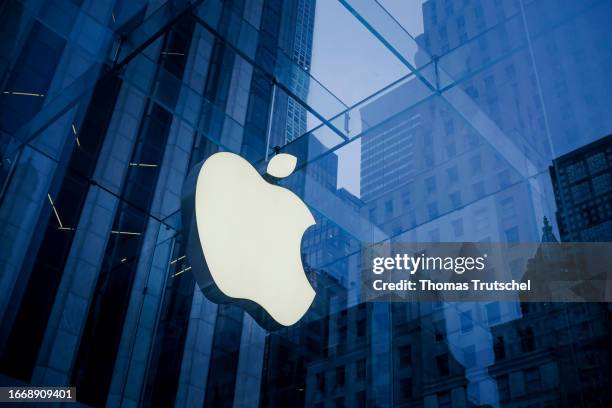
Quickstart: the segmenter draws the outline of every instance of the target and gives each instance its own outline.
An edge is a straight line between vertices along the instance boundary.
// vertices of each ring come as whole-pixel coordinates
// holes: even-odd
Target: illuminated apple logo
[[[300,248],[303,234],[307,228],[315,224],[313,216],[300,198],[287,189],[267,182],[248,161],[233,153],[221,152],[209,157],[201,167],[195,180],[194,203],[196,228],[205,266],[192,268],[197,281],[205,294],[214,301],[237,301],[244,300],[243,305],[258,319],[258,312],[253,312],[253,306],[259,306],[280,325],[289,326],[295,323],[306,313],[314,298],[315,292],[306,277],[301,261]],[[269,161],[267,173],[276,178],[285,178],[295,170],[296,158],[288,154],[278,154]]]

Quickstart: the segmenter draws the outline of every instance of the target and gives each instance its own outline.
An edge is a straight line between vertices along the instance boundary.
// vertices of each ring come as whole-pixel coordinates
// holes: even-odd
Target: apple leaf
[[[297,162],[297,158],[291,154],[281,153],[274,156],[269,162],[267,168],[267,173],[272,176],[278,178],[283,178],[289,176],[294,170],[296,166]]]

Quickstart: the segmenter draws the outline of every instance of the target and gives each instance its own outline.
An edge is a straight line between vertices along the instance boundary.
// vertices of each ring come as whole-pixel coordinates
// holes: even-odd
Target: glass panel
[[[519,243],[610,242],[610,132],[611,48],[607,34],[612,7],[608,2],[501,1],[317,1],[313,0],[225,2],[215,0],[188,3],[91,5],[86,2],[60,2],[55,10],[47,4],[10,5],[0,9],[0,40],[2,155],[0,202],[0,293],[0,377],[11,384],[77,384],[79,402],[97,406],[401,406],[505,406],[534,400],[547,406],[595,405],[605,399],[609,307],[604,303],[530,303],[521,301],[449,302],[439,293],[436,301],[369,302],[363,284],[373,271],[364,256],[372,243],[434,243],[500,244],[510,259],[490,267],[497,276],[522,277],[540,265],[553,274],[568,254],[550,253],[543,244],[535,257],[519,251]],[[267,182],[293,192],[308,208],[317,223],[303,233],[299,253],[307,280],[317,294],[305,315],[294,326],[270,328],[248,301],[222,301],[197,281],[203,252],[194,224],[189,188],[202,161],[221,151],[236,153],[248,161]],[[298,159],[292,174],[280,180],[265,174],[268,163],[277,153],[289,153]],[[271,229],[279,208],[265,207],[259,215]],[[253,271],[253,262],[243,253],[245,274]],[[243,235],[235,233],[226,245],[231,249]],[[257,250],[280,256],[274,246]]]
[[[611,67],[610,53],[612,49],[605,33],[607,25],[605,16],[610,15],[612,6],[604,2],[592,2],[564,4],[542,19],[541,11],[551,2],[535,2],[525,6],[526,25],[532,40],[533,63],[538,87],[541,95],[543,108],[547,118],[546,124],[551,146],[553,157],[558,157],[596,140],[611,132],[612,126],[610,115],[611,110],[609,89],[611,85],[611,79],[607,75],[600,75]]]
[[[338,2],[317,2],[313,46],[313,64],[311,70],[312,74],[319,79],[321,83],[347,105],[352,105],[411,72],[407,68],[358,21],[356,14],[352,14]]]

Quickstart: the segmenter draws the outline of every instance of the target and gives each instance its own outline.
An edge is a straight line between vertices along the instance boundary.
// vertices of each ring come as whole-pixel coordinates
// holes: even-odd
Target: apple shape
[[[306,312],[312,303],[315,292],[306,277],[301,260],[300,247],[304,231],[315,223],[313,216],[301,199],[288,189],[267,182],[250,163],[238,155],[227,152],[219,152],[209,157],[200,168],[195,187],[195,213],[197,233],[206,264],[204,268],[192,268],[193,272],[204,293],[211,293],[207,289],[212,283],[221,294],[230,298],[247,300],[260,306],[280,325],[289,326],[297,322]],[[296,162],[295,157],[287,154],[278,154],[268,164],[268,173],[278,178],[286,177],[294,170]]]

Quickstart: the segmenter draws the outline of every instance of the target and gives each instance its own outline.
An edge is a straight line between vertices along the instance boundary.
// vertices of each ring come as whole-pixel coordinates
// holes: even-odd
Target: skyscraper
[[[309,88],[309,79],[307,74],[310,69],[311,63],[316,0],[298,0],[295,10],[295,31],[293,41],[293,49],[292,56],[297,65],[303,69],[296,69],[291,72],[291,80],[295,88],[296,94],[302,99],[307,99]],[[289,142],[304,134],[307,129],[307,110],[293,99],[287,100],[287,116],[286,139]]]
[[[497,380],[500,406],[513,406],[513,401],[519,399],[527,405],[560,406],[605,406],[610,399],[607,381],[610,375],[608,363],[610,352],[606,337],[610,331],[609,308],[606,303],[560,302],[520,302],[521,318],[495,326],[491,333],[494,339],[494,363],[490,368],[491,375]],[[545,280],[553,280],[559,272],[575,268],[577,254],[559,245],[547,218],[544,218],[541,240],[542,244],[528,263],[524,279],[537,278],[537,274],[545,274]]]
[[[275,144],[284,144],[285,134],[271,136],[269,118],[282,118],[286,111],[269,114],[274,93],[296,100],[306,98],[305,79],[300,79],[310,60],[314,1],[180,2],[117,2],[102,5],[85,2],[65,2],[61,13],[55,4],[8,2],[0,6],[1,19],[15,29],[12,40],[3,30],[2,83],[0,98],[2,131],[3,181],[0,218],[5,224],[0,240],[1,298],[0,370],[3,384],[48,384],[77,386],[77,399],[88,406],[125,405],[230,406],[258,402],[265,333],[237,306],[213,304],[196,288],[185,253],[179,214],[182,183],[191,167],[219,149],[237,152],[255,164],[264,160]],[[294,38],[296,62],[286,56],[282,35],[287,32]],[[274,69],[294,71],[295,82],[275,82]],[[249,362],[259,359],[259,370]],[[302,121],[299,113],[292,121]]]
[[[606,314],[598,307],[527,310],[517,302],[429,302],[389,303],[364,301],[360,277],[369,270],[362,257],[363,244],[386,242],[479,241],[512,244],[540,239],[539,220],[555,210],[548,170],[552,158],[611,131],[609,18],[612,4],[606,1],[560,2],[545,0],[458,1],[432,0],[417,3],[423,8],[423,34],[383,7],[391,2],[343,0],[315,27],[315,0],[110,0],[36,1],[14,0],[0,3],[0,337],[0,386],[77,386],[77,400],[84,406],[271,407],[424,407],[522,406],[525,399],[552,404],[560,390],[551,362],[564,366],[556,372],[575,380],[579,396],[609,381],[609,372],[593,368],[579,346],[585,323],[593,333],[585,348],[601,344]],[[300,249],[306,276],[317,293],[311,307],[296,325],[268,332],[235,302],[217,303],[205,297],[193,277],[181,204],[183,183],[195,166],[218,151],[231,151],[246,159],[270,182],[289,189],[307,204],[318,223],[305,232]],[[277,152],[295,154],[298,163],[291,176],[278,180],[264,175],[267,163]],[[321,83],[354,69],[372,84]],[[337,48],[333,41],[312,44],[315,29],[349,40]],[[316,57],[327,74],[317,78],[309,66]],[[523,341],[530,359],[542,365],[536,371],[520,353]],[[568,350],[586,366],[555,356]],[[359,198],[337,185],[354,186],[361,183]],[[520,273],[525,261],[517,256],[509,268]],[[349,108],[350,93],[365,98]],[[336,21],[353,22],[348,30]]]
[[[423,3],[423,34],[416,37],[419,49],[416,68],[425,67],[401,84],[368,102],[361,110],[365,130],[361,146],[361,197],[364,202],[362,214],[399,242],[475,241],[516,243],[539,241],[538,221],[545,215],[552,216],[554,206],[547,171],[553,151],[561,151],[574,144],[577,139],[588,140],[590,135],[575,136],[571,143],[550,134],[564,120],[565,129],[586,129],[590,127],[581,117],[560,117],[559,112],[576,103],[578,96],[570,97],[572,87],[561,68],[549,74],[553,60],[560,64],[555,52],[535,52],[545,45],[553,49],[564,29],[553,32],[547,39],[529,40],[536,29],[527,25],[537,4],[523,10],[520,2],[461,2],[430,0]],[[495,363],[495,344],[489,335],[497,327],[520,317],[522,312],[509,302],[474,303],[446,304],[440,325],[448,327],[446,356],[440,354],[442,360],[451,358],[465,369],[467,399],[473,403],[497,405],[501,396],[500,385],[490,375],[490,369]],[[523,272],[528,260],[518,254],[508,266],[513,274]],[[437,390],[438,403],[448,398],[452,388]],[[423,85],[434,89],[431,97],[420,97]],[[550,99],[549,87],[553,78],[559,91]],[[567,10],[551,13],[551,21],[559,21]],[[394,339],[404,330],[401,324],[393,327]],[[470,329],[452,329],[458,322],[464,326]],[[586,62],[585,70],[596,69]]]
[[[557,208],[556,216],[562,241],[595,242],[599,241],[608,242],[612,240],[612,134],[568,153],[553,160],[553,164],[550,168],[550,174],[554,189]]]

